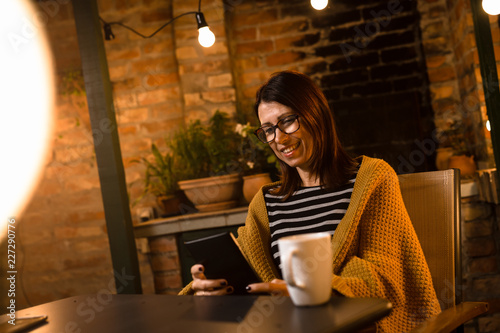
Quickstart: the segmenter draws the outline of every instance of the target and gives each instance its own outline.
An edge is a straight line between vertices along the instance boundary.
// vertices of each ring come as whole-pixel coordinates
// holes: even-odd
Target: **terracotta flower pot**
[[[248,203],[252,200],[255,195],[263,185],[268,184],[272,182],[269,173],[263,173],[259,174],[245,176],[243,178],[243,194],[245,199]]]
[[[171,195],[165,195],[157,197],[157,204],[162,208],[163,212],[162,216],[165,217],[179,215],[188,211],[193,210],[193,205],[186,196],[183,191],[179,190],[175,194]]]
[[[187,180],[178,182],[180,189],[183,190],[187,197],[195,206],[198,211],[203,212],[212,211],[231,208],[237,206],[241,193],[241,179],[239,174],[231,174],[229,175],[217,176],[191,180]]]
[[[469,177],[473,176],[476,170],[476,165],[474,161],[474,156],[458,155],[456,156],[452,156],[450,157],[448,167],[451,168],[456,168],[460,169],[461,178],[462,177]]]

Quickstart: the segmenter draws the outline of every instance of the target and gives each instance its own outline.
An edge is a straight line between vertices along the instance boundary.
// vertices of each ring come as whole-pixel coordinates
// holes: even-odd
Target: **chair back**
[[[461,278],[460,211],[460,173],[458,169],[446,170],[399,175],[400,187],[405,205],[420,242],[432,276],[434,287],[442,309],[446,309],[462,302],[462,293],[460,292]]]

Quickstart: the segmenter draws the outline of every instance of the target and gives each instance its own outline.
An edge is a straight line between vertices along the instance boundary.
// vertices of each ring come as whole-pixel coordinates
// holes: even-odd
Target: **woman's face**
[[[310,169],[309,167],[312,154],[313,144],[312,136],[308,132],[302,122],[298,131],[291,134],[286,134],[282,132],[277,127],[276,132],[275,140],[269,143],[270,146],[275,153],[277,157],[291,167],[295,167],[303,179],[303,172],[309,173]],[[258,114],[261,125],[276,125],[278,121],[287,116],[295,114],[291,108],[276,102],[261,102],[258,107]],[[299,118],[299,122],[302,120]]]

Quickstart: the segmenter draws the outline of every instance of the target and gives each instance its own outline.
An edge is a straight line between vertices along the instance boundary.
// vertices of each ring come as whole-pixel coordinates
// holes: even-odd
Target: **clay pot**
[[[188,200],[183,191],[178,191],[172,195],[165,195],[157,197],[157,204],[162,208],[163,212],[162,217],[174,216],[193,209],[193,204]]]
[[[226,209],[234,207],[238,205],[239,200],[241,193],[241,179],[239,174],[231,174],[229,175],[217,176],[191,180],[187,180],[178,182],[180,189],[183,190],[188,199],[193,203],[198,211],[203,212],[213,211]]]
[[[474,161],[474,156],[458,155],[450,157],[448,167],[451,168],[456,168],[460,169],[461,178],[462,177],[470,177],[474,176],[476,169],[476,165]]]
[[[259,174],[245,176],[243,178],[243,195],[246,201],[249,203],[262,186],[268,184],[272,182],[269,173],[263,173]]]

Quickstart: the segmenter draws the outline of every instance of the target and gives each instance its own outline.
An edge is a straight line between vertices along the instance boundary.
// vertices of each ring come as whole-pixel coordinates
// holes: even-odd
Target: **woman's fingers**
[[[204,269],[203,265],[199,264],[196,264],[191,267],[191,272],[193,279],[206,279],[205,275],[204,274]]]
[[[227,285],[227,281],[224,279],[206,279],[206,276],[204,274],[204,269],[203,265],[198,264],[191,266],[191,272],[193,279],[192,288],[195,292],[195,295],[221,295],[230,294],[234,292],[234,288]]]
[[[210,291],[215,289],[219,289],[227,287],[227,281],[223,279],[210,280],[208,279],[194,279],[193,282],[192,286],[193,290],[206,290]]]
[[[289,296],[288,292],[286,282],[278,279],[275,279],[270,282],[259,283],[251,284],[246,288],[249,293],[268,293],[274,295],[282,295]]]
[[[230,286],[222,289],[212,290],[199,290],[195,292],[195,295],[198,296],[217,296],[231,294],[234,292],[234,288]]]

